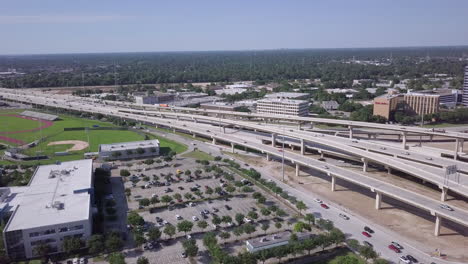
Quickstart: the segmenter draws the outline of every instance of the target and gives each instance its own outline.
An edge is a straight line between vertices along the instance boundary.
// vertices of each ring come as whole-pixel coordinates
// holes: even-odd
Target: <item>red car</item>
[[[363,230],[362,234],[367,237],[370,238],[371,236],[368,232],[364,231]]]
[[[325,209],[329,209],[329,207],[325,204],[323,203],[319,205],[321,206],[321,207]]]
[[[400,249],[399,249],[393,245],[391,243],[388,247],[388,248],[396,253],[400,253],[401,252]]]

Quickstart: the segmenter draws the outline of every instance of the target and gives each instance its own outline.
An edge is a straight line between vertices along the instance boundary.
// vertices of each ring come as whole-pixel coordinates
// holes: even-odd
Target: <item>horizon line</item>
[[[375,49],[400,49],[423,48],[468,48],[468,44],[461,44],[459,45],[441,45],[427,46],[423,45],[419,46],[392,46],[370,47],[348,47],[316,48],[282,48],[260,49],[228,49],[199,50],[183,50],[177,51],[173,50],[161,51],[121,51],[105,52],[94,51],[86,52],[46,53],[22,53],[0,54],[1,57],[8,56],[27,56],[50,55],[78,55],[101,54],[112,54],[135,53],[190,53],[217,52],[247,52],[251,51],[254,52],[269,51],[292,50],[290,51],[299,50],[352,50]]]

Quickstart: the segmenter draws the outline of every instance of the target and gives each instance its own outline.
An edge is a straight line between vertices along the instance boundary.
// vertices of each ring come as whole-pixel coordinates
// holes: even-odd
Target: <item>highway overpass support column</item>
[[[363,163],[363,172],[367,172],[368,164],[368,160],[364,158],[361,158],[361,160]]]
[[[456,161],[460,147],[460,140],[457,138],[455,141],[455,147],[454,158]]]
[[[267,152],[266,156],[266,160],[269,161],[271,160],[270,156]]]
[[[435,223],[435,227],[434,234],[435,236],[439,236],[440,234],[440,230],[442,219],[439,215],[436,215]]]
[[[297,162],[296,164],[296,174],[295,174],[297,178],[299,176],[300,166]]]
[[[271,136],[273,137],[271,139],[272,143],[272,147],[275,147],[276,145],[276,136],[277,136],[274,132]]]
[[[442,187],[441,190],[441,199],[439,199],[443,202],[445,202],[447,198],[448,187],[447,189],[447,187]]]
[[[460,142],[460,147],[459,148],[460,152],[464,152],[464,139],[461,139]]]
[[[216,145],[216,138],[213,138],[212,140],[212,144],[215,145]]]
[[[224,125],[223,127],[222,130],[223,128],[223,133],[226,133]]]
[[[305,144],[304,139],[302,139],[300,140],[301,144],[301,155],[305,155]]]
[[[381,208],[382,195],[381,193],[376,191],[375,209],[380,210]]]
[[[233,154],[235,149],[235,144],[233,143],[231,143],[231,148]]]
[[[407,133],[406,132],[402,132],[402,138],[403,136],[402,141],[402,145],[405,150],[407,146],[406,147],[407,135]]]
[[[386,170],[387,168],[387,173],[390,174],[391,174],[391,167],[389,166],[385,166]]]
[[[353,127],[352,126],[348,126],[349,130],[349,138],[352,139],[353,137]]]
[[[331,191],[334,192],[335,190],[336,181],[336,177],[333,175],[331,175]]]

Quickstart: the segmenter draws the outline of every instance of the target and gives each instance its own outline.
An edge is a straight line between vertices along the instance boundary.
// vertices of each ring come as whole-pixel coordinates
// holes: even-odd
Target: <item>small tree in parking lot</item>
[[[243,214],[239,213],[238,212],[235,216],[235,219],[238,224],[239,225],[241,225],[242,224],[245,217]]]
[[[188,256],[193,257],[197,255],[199,250],[195,240],[193,239],[187,239],[189,240],[184,240],[182,243],[183,247],[185,251]]]
[[[197,225],[201,230],[202,228],[202,231],[208,227],[208,223],[206,221],[202,220],[203,221],[199,221],[197,224]]]
[[[371,247],[367,246],[361,246],[359,249],[359,253],[363,256],[367,263],[368,258],[369,259],[374,259],[378,257],[378,255]]]
[[[299,211],[300,214],[302,211],[307,209],[307,207],[304,202],[300,201],[296,203],[296,207]]]
[[[186,235],[186,233],[191,231],[193,227],[193,223],[187,220],[183,220],[177,224],[177,228],[179,231],[180,232],[184,232]]]
[[[161,232],[158,228],[154,227],[151,227],[148,231],[148,239],[151,241],[157,241],[161,236]]]
[[[169,203],[172,201],[172,197],[167,195],[165,195],[161,197],[161,202],[162,202],[167,205]]]
[[[171,236],[174,236],[176,232],[176,228],[172,225],[166,225],[163,232],[165,233],[163,234],[165,234],[171,238],[173,237]]]
[[[304,218],[307,222],[308,221],[309,226],[311,224],[315,224],[315,218],[313,214],[308,213],[308,214],[305,215]]]
[[[223,243],[227,242],[225,240],[229,239],[231,236],[229,232],[223,232],[218,235],[223,239]]]
[[[139,205],[142,206],[148,206],[150,204],[150,200],[148,198],[144,198],[140,200],[139,201]]]
[[[120,172],[120,176],[126,177],[131,175],[129,171],[125,169],[121,169]]]
[[[221,220],[223,221],[221,222],[228,224],[226,223],[231,223],[232,221],[232,217],[228,215],[224,215],[226,216],[222,216]]]

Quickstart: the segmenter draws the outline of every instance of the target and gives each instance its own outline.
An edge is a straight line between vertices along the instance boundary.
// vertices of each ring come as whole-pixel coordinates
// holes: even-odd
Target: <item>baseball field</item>
[[[25,149],[23,153],[30,156],[39,155],[47,155],[51,159],[39,161],[41,164],[52,163],[56,161],[65,161],[69,160],[82,159],[85,152],[93,152],[97,151],[100,144],[104,144],[122,142],[144,140],[146,135],[152,139],[157,138],[160,142],[161,148],[170,149],[176,152],[180,152],[185,151],[186,146],[173,141],[147,134],[141,131],[121,130],[86,130],[64,131],[65,128],[75,128],[80,127],[97,128],[116,127],[112,123],[63,115],[59,115],[59,120],[53,121],[47,121],[23,117],[18,114],[24,110],[0,110],[0,143],[15,147],[23,146],[35,141],[41,141],[38,145],[34,147]],[[56,155],[54,153],[68,151],[69,154],[64,156]],[[38,161],[29,161],[24,163],[38,164]],[[0,161],[0,164],[9,164],[9,161]]]

